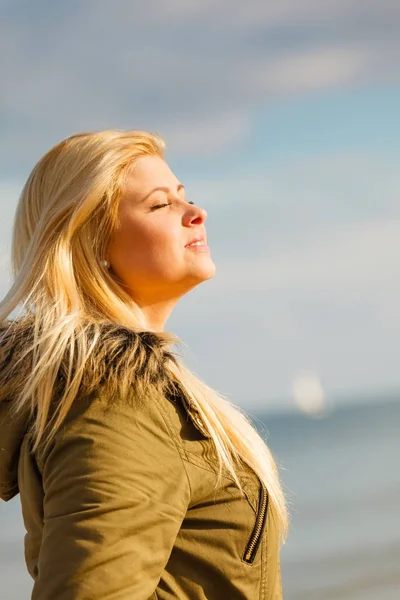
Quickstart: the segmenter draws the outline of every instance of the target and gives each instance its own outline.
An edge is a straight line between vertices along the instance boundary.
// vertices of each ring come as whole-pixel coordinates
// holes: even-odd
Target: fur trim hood
[[[141,393],[150,388],[167,394],[175,394],[178,387],[167,368],[169,362],[177,363],[177,359],[169,347],[171,341],[168,334],[147,331],[135,332],[128,328],[111,323],[100,323],[100,335],[86,364],[79,389],[78,396],[89,394],[99,387],[106,386],[112,397],[114,393],[118,393],[120,381],[129,381],[129,386],[134,386]],[[31,371],[31,354],[16,364],[23,352],[33,341],[34,320],[30,316],[0,323],[0,498],[7,501],[18,493],[18,485],[17,472],[20,447],[30,424],[30,416],[27,412],[16,417],[12,410],[13,400],[20,392]],[[65,385],[69,356],[65,355],[61,363],[56,382],[54,396],[55,400]],[[88,329],[88,340],[90,344],[94,330],[94,325]]]

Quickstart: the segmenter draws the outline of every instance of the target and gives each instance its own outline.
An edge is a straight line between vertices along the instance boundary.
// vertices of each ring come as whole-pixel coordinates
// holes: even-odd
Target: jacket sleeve
[[[171,552],[189,503],[190,491],[184,466],[174,436],[157,401],[151,397],[145,405],[139,406],[131,402],[118,401],[109,405],[100,395],[79,401],[63,427],[57,434],[43,459],[44,515],[43,537],[38,562],[38,572],[31,600],[148,600],[155,590]]]

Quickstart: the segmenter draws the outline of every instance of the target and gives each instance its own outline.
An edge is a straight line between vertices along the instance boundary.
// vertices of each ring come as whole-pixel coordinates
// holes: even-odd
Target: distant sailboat
[[[326,399],[324,389],[318,376],[314,374],[299,374],[294,379],[292,383],[292,396],[295,403],[300,410],[308,414],[318,416],[325,412],[326,408]]]

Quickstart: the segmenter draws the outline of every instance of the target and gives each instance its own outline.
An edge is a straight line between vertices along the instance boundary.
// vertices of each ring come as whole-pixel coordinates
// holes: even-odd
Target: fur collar
[[[111,398],[122,389],[122,393],[128,388],[135,387],[139,394],[151,390],[175,397],[181,389],[167,368],[170,361],[177,363],[177,359],[169,348],[171,341],[169,334],[160,334],[148,331],[135,332],[125,327],[107,322],[99,325],[100,333],[91,355],[86,364],[79,389],[78,396],[89,394],[100,387],[106,387]],[[17,470],[20,447],[29,426],[30,418],[28,414],[15,417],[12,410],[13,399],[19,394],[32,368],[30,355],[22,359],[20,363],[16,364],[23,352],[33,341],[33,317],[26,317],[0,323],[0,497],[7,501],[18,493]],[[54,402],[65,386],[69,352],[65,352],[56,378]],[[89,346],[93,340],[94,326],[90,324],[88,332]]]
[[[169,362],[177,362],[175,355],[168,347],[170,340],[167,334],[144,331],[135,332],[128,328],[108,322],[99,323],[100,334],[85,367],[80,387],[79,394],[87,394],[106,384],[111,393],[118,391],[121,380],[127,379],[140,390],[150,386],[165,392],[169,387],[174,386],[167,368]],[[26,357],[16,366],[17,360],[21,358],[23,351],[33,343],[33,317],[28,316],[12,321],[7,321],[0,324],[0,401],[14,398],[21,389],[31,371],[31,356]],[[57,377],[56,392],[62,390],[65,385],[70,357],[66,350]],[[88,330],[88,346],[93,342],[95,327],[91,323]]]

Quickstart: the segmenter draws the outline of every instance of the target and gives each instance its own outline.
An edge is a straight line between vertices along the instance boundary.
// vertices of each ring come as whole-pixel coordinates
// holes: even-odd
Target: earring
[[[107,260],[103,260],[103,264],[106,268],[107,267],[109,266],[109,262]]]

